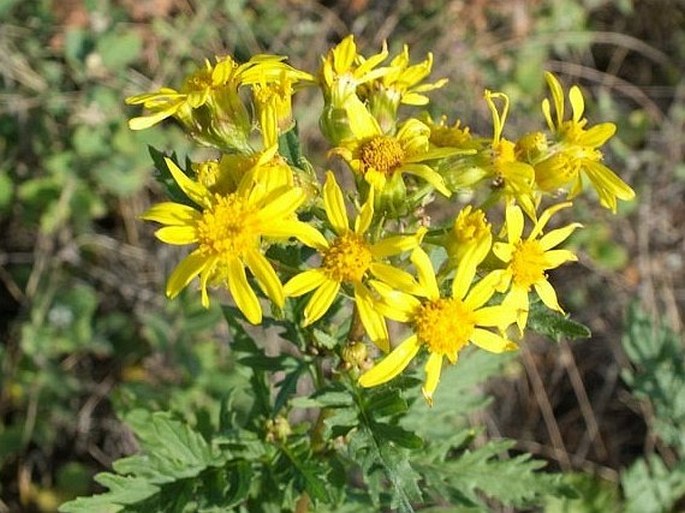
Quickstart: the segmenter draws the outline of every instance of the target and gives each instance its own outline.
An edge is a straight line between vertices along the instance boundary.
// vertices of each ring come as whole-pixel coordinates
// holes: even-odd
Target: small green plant
[[[150,208],[142,217],[161,225],[155,234],[163,243],[190,248],[168,278],[166,293],[173,300],[197,282],[201,305],[210,309],[226,291],[234,304],[222,304],[232,358],[231,385],[220,402],[181,414],[171,403],[165,412],[136,407],[125,418],[138,437],[142,452],[115,462],[112,472],[95,477],[109,491],[63,504],[60,512],[134,511],[292,511],[447,510],[451,507],[487,511],[490,505],[521,506],[539,504],[545,496],[572,494],[556,475],[537,472],[544,464],[526,455],[508,456],[512,444],[506,440],[470,445],[478,431],[466,426],[464,415],[484,402],[471,388],[491,376],[531,329],[554,338],[588,337],[588,329],[566,317],[547,272],[578,258],[562,245],[581,225],[575,222],[554,227],[557,218],[590,183],[602,206],[616,212],[618,200],[633,200],[634,191],[603,163],[600,149],[617,129],[611,122],[589,126],[582,91],[573,85],[566,95],[557,77],[545,74],[551,97],[541,103],[547,128],[509,139],[504,132],[511,105],[507,94],[485,90],[484,100],[494,120],[491,136],[476,135],[459,120],[430,116],[425,110],[408,117],[404,109],[428,105],[426,93],[446,86],[446,79],[428,82],[433,56],[412,65],[408,46],[391,58],[385,45],[375,56],[363,56],[350,35],[323,56],[316,74],[294,68],[277,55],[257,55],[242,63],[221,55],[188,76],[179,89],[165,88],[127,98],[129,104],[142,105],[148,112],[129,121],[130,129],[142,130],[173,117],[196,143],[214,150],[214,156],[199,163],[149,150],[169,199]],[[319,119],[331,163],[322,182],[299,140],[292,104],[299,90],[318,86],[325,102]],[[267,349],[265,332],[256,325],[278,334]],[[430,214],[457,207],[454,218]],[[425,370],[418,379],[416,363]]]

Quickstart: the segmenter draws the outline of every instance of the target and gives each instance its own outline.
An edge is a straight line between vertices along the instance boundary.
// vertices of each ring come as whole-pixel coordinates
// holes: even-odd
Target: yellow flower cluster
[[[611,122],[588,127],[582,93],[575,85],[567,93],[573,114],[566,120],[564,91],[555,75],[545,74],[552,98],[541,103],[548,129],[509,139],[503,136],[510,105],[506,93],[486,91],[484,99],[494,119],[491,137],[476,136],[458,120],[449,125],[446,115],[434,121],[425,111],[414,117],[400,116],[402,106],[421,107],[430,102],[424,93],[445,86],[447,79],[428,82],[433,56],[411,65],[408,46],[391,59],[386,46],[368,58],[359,53],[351,35],[325,54],[315,75],[295,69],[279,56],[259,55],[242,64],[227,56],[218,57],[187,78],[179,91],[169,88],[127,98],[129,104],[144,106],[148,114],[129,121],[134,131],[173,117],[199,143],[216,149],[215,159],[194,163],[185,171],[170,158],[164,159],[169,172],[187,200],[153,205],[142,218],[162,224],[155,235],[164,242],[193,248],[170,275],[166,293],[172,299],[198,277],[203,305],[209,305],[209,288],[226,288],[249,323],[261,323],[264,299],[281,309],[288,298],[308,295],[301,322],[305,327],[321,321],[336,303],[347,302],[351,308],[350,348],[366,338],[387,354],[359,377],[359,385],[370,388],[395,378],[419,355],[426,353],[424,395],[430,404],[445,360],[455,363],[462,348],[471,344],[495,353],[513,349],[527,326],[530,294],[534,292],[549,309],[563,312],[546,272],[577,258],[571,250],[559,248],[581,224],[575,223],[548,230],[549,220],[583,190],[585,177],[595,189],[602,205],[615,212],[618,200],[632,200],[635,192],[603,163],[600,148],[616,131]],[[327,157],[340,159],[350,172],[346,177],[325,171],[322,186],[308,161],[283,150],[287,137],[294,137],[293,96],[304,87],[319,87],[324,101],[319,124],[331,146]],[[438,197],[447,198],[466,190],[474,200],[444,225],[431,225],[424,213],[426,205]],[[266,252],[272,245],[299,244],[309,247],[313,256],[296,269]],[[407,337],[393,345],[386,320],[405,324]],[[504,211],[502,227],[494,229],[486,214],[497,207]],[[430,259],[440,245],[444,250],[442,263]]]

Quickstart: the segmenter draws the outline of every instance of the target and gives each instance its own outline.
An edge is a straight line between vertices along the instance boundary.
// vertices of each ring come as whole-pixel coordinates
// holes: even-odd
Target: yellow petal
[[[635,196],[635,192],[610,169],[599,162],[595,162],[588,160],[584,160],[583,163],[585,171],[588,177],[600,194],[605,193],[626,201],[632,200]],[[615,204],[612,210],[615,211]]]
[[[155,235],[159,240],[168,244],[177,245],[183,245],[193,243],[198,240],[196,228],[193,226],[166,226],[155,231]]]
[[[305,317],[303,325],[308,326],[322,317],[328,310],[336,298],[340,288],[340,283],[327,278],[312,295],[304,311]]]
[[[373,208],[375,192],[374,188],[369,188],[368,198],[361,208],[360,211],[355,220],[355,225],[354,230],[356,234],[363,235],[369,230],[374,214],[374,206]]]
[[[298,297],[309,292],[318,287],[329,279],[318,269],[304,271],[292,278],[283,286],[285,295],[289,297]]]
[[[211,207],[211,195],[207,189],[201,184],[191,179],[169,158],[165,157],[165,162],[174,179],[185,194],[195,203],[206,208]]]
[[[361,376],[358,382],[363,387],[373,387],[384,383],[394,378],[405,369],[416,355],[421,346],[417,336],[413,335],[404,341],[372,368]]]
[[[480,280],[480,281],[473,286],[464,300],[465,305],[472,310],[478,309],[490,299],[499,285],[502,279],[502,271],[493,271]]]
[[[179,107],[182,103],[172,105],[171,107],[145,116],[135,117],[128,121],[128,125],[131,130],[137,131],[149,128],[157,124],[167,118],[174,115],[179,109]]]
[[[216,260],[212,258],[209,258],[196,251],[185,257],[176,267],[168,279],[166,287],[166,295],[172,299],[178,295],[182,289],[188,285],[192,279],[206,269],[210,269],[215,264]]]
[[[435,188],[439,192],[445,196],[450,197],[452,193],[446,186],[443,177],[438,173],[428,166],[423,164],[404,164],[398,171],[414,175],[420,177]]]
[[[544,256],[545,260],[546,269],[553,269],[567,262],[579,260],[577,257],[571,250],[553,250],[545,252]]]
[[[464,298],[472,284],[479,261],[478,262],[477,246],[474,246],[467,251],[462,258],[458,266],[452,285],[452,297],[460,300]]]
[[[139,217],[145,220],[157,222],[162,224],[179,226],[192,224],[201,218],[201,213],[189,206],[172,202],[163,202],[153,206]]]
[[[425,366],[426,379],[422,391],[423,395],[429,406],[433,407],[433,395],[439,382],[441,371],[443,356],[437,353],[431,353]]]
[[[542,280],[534,284],[534,288],[537,294],[546,306],[551,309],[563,313],[562,309],[558,303],[557,296],[555,291],[551,284],[546,280]]]
[[[326,174],[326,180],[323,189],[323,194],[324,204],[327,216],[336,233],[341,235],[349,231],[349,222],[345,207],[342,191],[338,185],[332,172],[328,171]]]
[[[414,279],[412,275],[391,265],[377,262],[373,262],[368,268],[375,277],[394,288],[408,293],[420,295],[422,289],[418,282]]]
[[[523,214],[521,210],[518,206],[512,204],[506,207],[506,224],[508,240],[509,244],[515,244],[520,241],[523,232],[524,222]]]
[[[211,269],[211,266],[207,266],[203,271],[200,276],[201,302],[204,308],[209,308],[209,296],[207,290],[208,282],[213,273],[213,269]]]
[[[282,194],[279,194],[276,198],[265,205],[261,208],[258,215],[260,219],[267,224],[291,216],[305,200],[306,196],[305,192],[300,187],[295,187]]]
[[[386,317],[401,322],[411,322],[417,309],[421,306],[421,302],[413,296],[396,290],[382,282],[375,280],[370,280],[369,283],[379,294],[382,300],[376,306],[380,313]]]
[[[415,265],[418,277],[419,284],[421,285],[425,296],[431,299],[438,299],[440,294],[435,275],[435,272],[429,257],[425,251],[418,246],[411,254],[411,262]]]
[[[474,317],[476,325],[488,327],[496,327],[504,329],[516,321],[516,312],[511,307],[502,305],[496,305],[482,308],[474,312]]]
[[[616,133],[616,125],[608,122],[606,123],[601,123],[590,128],[582,134],[579,143],[584,146],[588,146],[592,148],[596,148],[602,145]]]
[[[509,292],[503,302],[503,305],[513,308],[516,312],[517,316],[516,320],[520,333],[523,334],[523,331],[526,325],[529,311],[529,303],[528,290],[527,288],[514,285]]]
[[[581,119],[584,112],[584,99],[582,93],[578,87],[574,85],[570,88],[569,93],[569,97],[572,108],[573,114],[572,118],[574,123],[579,123]]]
[[[582,227],[582,224],[578,223],[573,223],[565,227],[553,230],[541,237],[539,241],[540,246],[545,252],[555,247],[563,242],[578,228]]]
[[[407,251],[412,250],[418,246],[420,239],[415,235],[398,235],[384,238],[374,244],[369,248],[374,257],[379,258],[383,258],[399,254]]]
[[[529,239],[533,239],[537,238],[539,234],[543,231],[546,225],[554,214],[563,209],[571,206],[573,202],[567,201],[550,207],[545,210],[540,216],[538,220],[532,230],[528,238]]]
[[[363,285],[359,284],[355,286],[355,303],[362,323],[369,337],[379,349],[386,353],[390,350],[390,344],[387,326],[383,317],[375,308],[375,303],[369,291]]]
[[[231,294],[238,307],[243,313],[248,321],[256,325],[261,323],[262,319],[262,311],[257,296],[248,283],[243,264],[237,257],[230,257],[226,263],[227,267],[228,286]]]
[[[261,289],[274,303],[277,307],[283,307],[284,303],[284,294],[283,287],[275,271],[269,261],[265,258],[263,254],[257,250],[251,250],[244,253],[245,262],[256,279]]]
[[[564,101],[563,90],[557,78],[551,72],[545,72],[545,78],[552,94],[554,104],[556,112],[556,127],[560,126],[562,123],[564,115]],[[549,128],[553,130],[553,126]]]
[[[470,340],[480,348],[493,353],[500,353],[516,349],[516,345],[512,342],[495,333],[483,329],[475,328]]]
[[[496,257],[506,263],[510,262],[515,248],[513,244],[498,242],[493,244],[492,250]]]
[[[262,228],[262,233],[265,237],[276,238],[286,238],[294,237],[307,246],[320,250],[323,250],[329,247],[329,243],[323,235],[310,224],[295,220],[280,220],[278,223],[264,224]]]

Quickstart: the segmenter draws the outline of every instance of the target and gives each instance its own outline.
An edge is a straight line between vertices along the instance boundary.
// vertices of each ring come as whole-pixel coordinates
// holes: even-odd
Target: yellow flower
[[[422,347],[430,353],[425,367],[426,378],[422,391],[428,403],[432,404],[433,394],[438,384],[444,357],[451,363],[457,362],[459,351],[470,342],[483,349],[497,353],[517,348],[515,344],[496,332],[485,328],[495,327],[503,329],[513,322],[514,316],[510,308],[502,305],[484,306],[495,292],[496,276],[488,275],[472,286],[480,256],[473,250],[467,253],[458,267],[451,288],[451,297],[441,297],[429,256],[422,249],[418,248],[413,251],[411,258],[418,272],[421,299],[405,293],[391,290],[385,284],[373,283],[383,299],[383,314],[395,320],[411,324],[414,332],[377,364],[359,378],[359,384],[364,387],[377,386],[394,378],[406,368]]]
[[[196,248],[180,262],[168,279],[166,291],[168,297],[175,298],[195,277],[199,275],[203,306],[209,306],[208,284],[225,284],[247,320],[258,325],[262,318],[262,310],[257,296],[250,286],[245,271],[247,267],[264,293],[279,307],[284,303],[283,287],[273,268],[263,253],[268,238],[283,238],[294,237],[311,246],[326,242],[320,234],[312,227],[296,219],[294,212],[305,199],[303,191],[298,188],[281,189],[277,191],[266,191],[260,185],[245,179],[234,192],[229,194],[212,193],[205,185],[190,178],[169,158],[165,159],[169,170],[181,189],[197,207],[171,202],[167,202],[155,205],[143,215],[143,219],[159,222],[164,225],[154,234],[163,242],[175,245],[195,244]]]
[[[429,100],[423,93],[442,87],[447,83],[447,79],[441,79],[435,82],[423,84],[421,83],[431,72],[434,57],[429,53],[423,62],[410,66],[409,51],[408,45],[404,45],[402,52],[392,59],[388,67],[389,71],[375,80],[364,83],[358,90],[359,97],[364,101],[368,102],[370,112],[377,120],[385,132],[389,131],[396,125],[397,113],[400,104],[420,106],[428,104]]]
[[[323,189],[323,198],[327,217],[336,235],[333,241],[322,240],[316,247],[321,256],[321,268],[307,270],[297,275],[284,285],[285,295],[296,297],[317,289],[308,301],[304,311],[304,326],[309,325],[322,317],[333,303],[343,284],[352,286],[357,311],[370,339],[384,351],[388,351],[389,345],[387,328],[383,316],[376,311],[376,300],[364,282],[371,276],[394,288],[412,291],[417,284],[411,275],[384,262],[387,257],[411,250],[419,244],[425,231],[420,231],[414,235],[401,235],[384,238],[373,243],[369,241],[368,233],[374,215],[372,190],[355,220],[354,229],[350,229],[342,192],[335,179],[333,173],[329,171]]]
[[[461,120],[456,120],[454,124],[450,126],[447,122],[447,116],[442,115],[437,122],[427,115],[425,120],[430,130],[430,135],[429,140],[431,144],[437,147],[447,147],[467,149],[476,149],[477,145],[474,142],[468,126],[461,127]]]
[[[518,160],[515,153],[515,143],[501,137],[509,108],[509,97],[503,93],[495,93],[485,90],[485,99],[493,116],[493,135],[491,147],[491,171],[493,178],[493,188],[499,193],[503,194],[507,201],[514,200],[522,207],[531,218],[535,218],[535,201],[533,188],[535,176],[534,168],[530,164]],[[501,100],[503,103],[501,115],[494,100]]]
[[[284,57],[277,56],[257,55],[245,63],[239,64],[230,56],[216,57],[216,64],[212,65],[209,60],[205,60],[205,66],[186,78],[180,90],[164,87],[155,92],[132,96],[126,99],[126,103],[132,105],[141,104],[152,113],[129,120],[129,127],[134,130],[141,130],[152,126],[169,117],[175,117],[193,137],[201,143],[250,153],[248,138],[251,127],[250,115],[241,98],[238,91],[241,86],[278,82],[285,77],[291,81],[313,82],[313,76],[295,69],[283,62]]]
[[[268,148],[277,144],[279,134],[285,132],[293,126],[292,111],[292,97],[294,93],[292,80],[284,73],[279,80],[269,83],[264,80],[253,85],[253,96],[261,130],[264,147]]]
[[[546,72],[545,76],[552,95],[555,113],[553,119],[550,101],[545,98],[542,103],[542,109],[550,130],[555,134],[557,146],[550,149],[553,155],[535,165],[537,185],[544,191],[553,191],[574,182],[568,198],[576,197],[583,189],[582,172],[586,175],[598,193],[601,205],[615,212],[617,207],[617,199],[628,201],[634,199],[635,192],[611,170],[602,163],[603,154],[597,149],[615,134],[616,126],[612,123],[602,123],[586,129],[587,121],[583,116],[585,106],[583,96],[578,86],[571,86],[568,95],[572,109],[572,118],[564,121],[564,94],[560,83],[552,73]]]
[[[387,45],[383,45],[381,52],[367,59],[357,53],[357,48],[353,35],[349,35],[340,42],[337,46],[330,50],[323,59],[319,74],[319,80],[325,100],[337,108],[342,108],[351,97],[356,96],[357,87],[367,82],[377,79],[390,71],[388,68],[377,68],[388,56]]]
[[[518,311],[517,322],[520,332],[526,326],[529,308],[528,294],[532,287],[547,307],[563,313],[557,299],[556,292],[548,280],[545,271],[556,268],[566,262],[578,260],[576,255],[568,250],[554,248],[566,240],[581,224],[573,223],[561,228],[553,230],[543,235],[543,230],[553,214],[561,209],[571,206],[570,201],[549,208],[542,213],[527,238],[523,240],[524,219],[521,209],[514,205],[507,206],[506,214],[507,242],[496,242],[493,247],[493,252],[499,259],[508,264],[506,269],[492,272],[499,280],[498,289],[502,292],[509,290],[504,302]]]
[[[378,67],[389,55],[385,43],[381,52],[368,58],[368,59],[357,53],[357,48],[353,36],[349,35],[335,47],[329,51],[323,59],[319,72],[319,83],[324,99],[324,106],[320,118],[320,126],[325,137],[334,145],[351,136],[350,125],[351,119],[372,117],[365,105],[357,95],[357,88],[366,83],[377,79],[390,71],[390,68]]]
[[[473,209],[470,204],[463,208],[455,219],[451,230],[443,237],[441,245],[445,247],[449,258],[449,263],[451,267],[456,267],[468,252],[475,249],[475,258],[481,261],[486,257],[490,250],[492,245],[492,240],[491,225],[487,220],[483,211],[479,209]]]
[[[368,117],[363,122],[351,124],[354,137],[342,142],[341,146],[335,148],[330,152],[342,156],[356,174],[360,176],[375,189],[376,193],[383,193],[387,183],[406,174],[414,175],[424,180],[445,196],[450,196],[451,192],[446,188],[443,178],[425,162],[454,155],[460,151],[452,148],[430,148],[429,142],[430,130],[427,125],[416,119],[411,118],[401,125],[396,135],[385,135],[373,117]]]

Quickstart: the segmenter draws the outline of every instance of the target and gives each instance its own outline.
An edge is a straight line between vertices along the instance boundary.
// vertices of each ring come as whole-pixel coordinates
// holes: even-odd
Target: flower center
[[[475,241],[479,241],[490,235],[490,223],[487,222],[484,212],[478,209],[472,211],[471,206],[467,206],[460,213],[454,222],[453,233],[457,241],[464,244]]]
[[[422,343],[426,344],[431,352],[447,356],[453,358],[468,342],[473,333],[475,322],[473,311],[464,305],[462,301],[452,298],[440,298],[427,301],[419,308],[414,318],[414,322],[418,338]]]
[[[350,232],[338,237],[326,251],[323,255],[322,268],[327,275],[332,279],[339,282],[360,282],[364,276],[373,258],[370,250],[366,242],[358,235]]]
[[[232,194],[227,196],[215,195],[215,205],[210,209],[204,211],[201,219],[197,225],[197,229],[200,249],[204,254],[223,256],[233,255],[240,256],[247,250],[256,247],[259,242],[258,228],[255,216],[256,210],[243,199],[236,195]]]
[[[384,174],[389,175],[402,164],[405,153],[399,141],[395,138],[387,136],[377,136],[362,145],[360,150],[362,163],[365,171],[372,168]]]
[[[186,93],[198,91],[202,91],[213,86],[212,75],[212,69],[201,69],[190,75],[184,83],[182,91]]]
[[[545,278],[544,271],[546,269],[545,252],[537,240],[526,240],[518,243],[512,256],[511,265],[514,283],[527,288]]]
[[[471,141],[471,135],[468,127],[461,128],[459,120],[452,126],[432,125],[429,139],[431,143],[438,147],[460,147]]]

